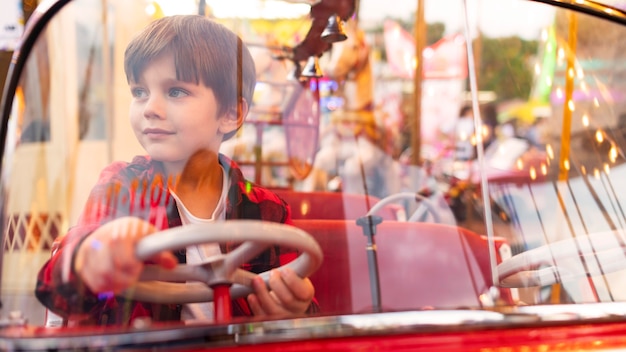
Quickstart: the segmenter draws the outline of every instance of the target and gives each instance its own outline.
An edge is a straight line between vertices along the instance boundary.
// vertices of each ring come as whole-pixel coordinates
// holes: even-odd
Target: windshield
[[[190,1],[172,8],[170,1],[69,1],[40,29],[46,10],[56,10],[61,2],[40,7],[32,16],[26,34],[39,34],[14,57],[13,78],[3,102],[7,120],[2,169],[2,317],[12,312],[32,326],[50,327],[101,325],[123,327],[146,321],[184,325],[312,316],[345,316],[367,313],[469,309],[494,311],[507,306],[531,314],[543,314],[533,306],[623,301],[626,174],[623,166],[626,118],[623,46],[626,31],[621,24],[587,14],[532,1],[480,1],[465,8],[462,0],[430,1],[395,13],[377,1],[241,2],[255,12],[236,12],[217,1]]]

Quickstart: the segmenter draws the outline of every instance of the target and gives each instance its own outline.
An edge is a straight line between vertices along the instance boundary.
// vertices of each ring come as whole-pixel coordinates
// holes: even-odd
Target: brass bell
[[[308,58],[307,62],[303,68],[301,72],[301,76],[310,78],[311,77],[316,77],[318,78],[323,76],[323,73],[320,67],[318,57],[314,55],[313,55]]]
[[[348,38],[345,32],[341,18],[338,15],[334,14],[329,17],[329,18],[326,26],[321,35],[322,40],[328,43],[332,43],[342,41]]]

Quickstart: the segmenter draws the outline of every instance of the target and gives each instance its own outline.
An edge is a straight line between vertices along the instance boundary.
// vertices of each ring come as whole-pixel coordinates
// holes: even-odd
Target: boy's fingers
[[[136,258],[136,245],[144,237],[156,232],[156,228],[149,223],[138,218],[124,217],[112,221],[100,227],[79,247],[74,267],[87,286],[96,293],[106,291],[120,292],[136,283],[143,267],[143,262]],[[163,252],[151,258],[153,262],[167,269],[174,268],[179,262],[171,252]]]
[[[166,269],[174,269],[178,264],[178,259],[170,252],[162,252],[151,258],[151,262],[152,261],[156,264]]]
[[[261,277],[255,277],[252,282],[253,288],[255,292],[255,296],[258,300],[259,305],[264,313],[270,315],[275,315],[284,314],[285,312],[284,308],[282,307],[270,293]]]
[[[127,289],[133,285],[137,283],[137,276],[133,274],[118,273],[115,278],[114,282],[110,284],[101,291],[111,291],[117,293],[122,292]]]
[[[301,311],[303,306],[308,304],[304,302],[299,300],[292,292],[292,291],[283,280],[280,273],[275,269],[271,274],[269,282],[271,290],[269,294],[275,301],[275,302],[291,312],[298,313]]]
[[[254,316],[263,316],[267,315],[261,306],[257,296],[255,296],[257,295],[253,293],[248,295],[247,300],[250,307]]]
[[[308,307],[313,296],[313,287],[309,280],[300,278],[293,271],[285,273],[277,270],[275,270],[270,278],[270,284],[271,290],[270,294],[276,298],[280,305],[292,313],[299,314],[305,312]]]
[[[297,300],[305,302],[309,302],[313,299],[314,295],[314,287],[309,278],[300,278],[292,269],[288,268],[284,268],[279,271],[280,272],[280,276],[284,283],[289,288],[290,292]]]

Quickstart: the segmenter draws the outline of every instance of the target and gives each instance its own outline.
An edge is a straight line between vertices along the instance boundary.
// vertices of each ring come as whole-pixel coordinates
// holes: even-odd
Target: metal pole
[[[204,0],[200,0],[198,6],[198,14],[202,16],[206,16],[206,10],[205,12],[206,6],[206,1]]]
[[[413,82],[414,86],[413,101],[413,120],[408,124],[410,129],[411,147],[412,152],[411,165],[421,165],[420,154],[421,156],[421,121],[422,99],[423,60],[423,51],[426,45],[426,24],[424,18],[424,6],[425,0],[417,0],[417,6],[416,17],[414,29],[415,44],[415,53],[416,63]]]
[[[463,5],[464,10],[465,32],[465,36],[467,51],[469,81],[474,120],[475,131],[480,132],[482,127],[478,102],[477,70],[476,69],[472,38],[470,28],[470,17],[468,13],[468,1],[464,0]],[[499,278],[497,270],[497,261],[495,249],[495,236],[493,228],[492,215],[487,178],[481,175],[480,181],[480,185],[483,202],[485,223],[486,227],[489,257],[493,285],[499,285]],[[481,172],[485,169],[484,151],[481,137],[477,139],[477,158]]]
[[[376,231],[376,226],[382,222],[381,216],[371,215],[358,218],[356,224],[362,228],[363,232],[367,239],[366,250],[368,265],[368,270],[370,282],[370,287],[372,299],[373,312],[382,312],[380,281],[377,260],[377,250],[374,238]]]

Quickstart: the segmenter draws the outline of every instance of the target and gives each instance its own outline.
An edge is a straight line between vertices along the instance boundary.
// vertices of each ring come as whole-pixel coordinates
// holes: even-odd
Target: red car
[[[626,101],[626,5],[616,1],[428,1],[409,6],[399,1],[353,0],[273,1],[123,1],[59,0],[42,2],[33,13],[25,12],[24,32],[15,47],[2,98],[1,150],[0,349],[10,351],[36,350],[311,351],[539,351],[626,350],[626,195],[626,175],[621,174],[624,162]],[[256,85],[242,129],[219,148],[224,160],[233,160],[243,172],[242,193],[254,200],[260,186],[271,191],[263,196],[291,212],[286,224],[252,219],[174,226],[154,219],[171,220],[170,214],[145,211],[175,187],[152,174],[131,180],[128,195],[111,186],[99,194],[100,208],[93,206],[92,190],[106,175],[107,165],[145,154],[128,123],[130,101],[146,92],[129,90],[124,70],[124,50],[135,34],[154,20],[179,14],[194,14],[214,19],[239,35],[255,59]],[[163,304],[183,311],[192,304],[207,305],[215,314],[204,319],[165,319],[135,315],[123,323],[87,320],[91,299],[73,283],[75,252],[57,252],[71,244],[73,231],[92,215],[102,220],[115,205],[124,204],[131,216],[160,230],[136,243],[135,255],[146,264],[139,280],[121,292],[92,294],[99,302],[117,302],[110,309],[123,312],[136,304]],[[271,267],[289,267],[315,287],[313,307],[303,314],[265,318],[236,314],[237,299],[249,295],[254,276],[269,281]],[[159,252],[187,253],[208,242],[219,252],[171,270],[157,269],[149,259]],[[467,105],[473,118],[462,123],[458,112]],[[288,253],[279,260],[263,257],[269,253]],[[258,270],[245,263],[271,263]]]

